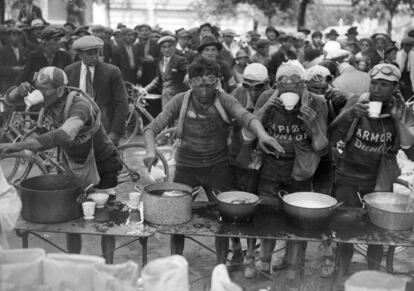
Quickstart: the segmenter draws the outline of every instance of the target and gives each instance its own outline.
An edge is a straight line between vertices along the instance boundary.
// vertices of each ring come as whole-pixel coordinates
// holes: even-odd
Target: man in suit
[[[0,48],[0,93],[4,93],[9,87],[13,86],[16,78],[23,68],[24,62],[23,54],[23,50],[20,44],[22,35],[22,30],[16,27],[9,27],[8,30],[8,43],[4,46]]]
[[[106,40],[105,35],[105,27],[101,25],[96,25],[91,28],[92,34],[93,35],[100,38],[104,41],[103,50],[102,52],[103,60],[105,63],[109,63],[111,62],[112,52],[112,46],[110,42]]]
[[[157,73],[157,67],[160,51],[159,47],[156,42],[151,39],[151,28],[148,24],[144,24],[137,27],[138,33],[139,42],[136,46],[137,54],[139,59],[142,64],[142,76],[139,81],[142,86],[146,86],[156,77]]]
[[[53,26],[49,26],[44,29],[40,35],[41,42],[40,49],[35,51],[30,54],[27,60],[23,69],[19,75],[16,80],[16,84],[19,84],[23,82],[32,82],[34,74],[44,67],[51,66],[57,67],[62,69],[67,66],[72,62],[71,56],[67,53],[63,51],[59,50],[59,39],[65,35],[62,29]]]
[[[197,51],[193,50],[189,47],[191,42],[192,37],[190,32],[184,29],[181,29],[176,31],[177,44],[176,45],[176,54],[180,56],[182,56],[186,58],[188,63],[191,63],[198,55]]]
[[[73,49],[76,50],[81,61],[76,62],[65,68],[64,70],[67,75],[70,86],[78,87],[91,96],[101,109],[102,113],[102,123],[109,136],[116,146],[125,131],[125,122],[128,111],[127,95],[120,70],[115,66],[99,61],[99,51],[103,46],[103,40],[94,36],[84,36],[73,42]]]
[[[159,39],[158,44],[160,47],[162,55],[163,56],[158,65],[158,75],[154,78],[152,82],[144,88],[148,91],[152,91],[155,89],[160,88],[162,93],[162,107],[164,108],[170,99],[177,94],[186,91],[188,88],[183,82],[185,76],[187,72],[187,63],[186,58],[175,54],[175,45],[176,41],[174,37],[168,35]]]
[[[120,45],[113,51],[112,58],[112,64],[116,66],[121,70],[124,80],[136,84],[139,78],[141,78],[142,69],[140,61],[136,52],[136,47],[134,47],[134,43],[137,38],[138,32],[129,28],[125,28],[121,30],[121,35],[122,41]]]

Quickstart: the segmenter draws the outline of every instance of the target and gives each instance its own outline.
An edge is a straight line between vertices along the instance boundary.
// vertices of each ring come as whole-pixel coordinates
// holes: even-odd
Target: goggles
[[[370,72],[370,76],[373,77],[377,75],[379,73],[381,73],[388,76],[392,76],[392,75],[398,78],[400,77],[396,75],[398,74],[394,74],[394,71],[392,67],[388,66],[384,66],[380,68],[376,67],[372,68]]]
[[[255,90],[259,90],[263,88],[265,85],[265,83],[261,82],[263,83],[251,84],[247,82],[243,82],[242,85],[245,89]]]
[[[290,75],[283,75],[278,78],[277,81],[278,84],[297,84],[303,82],[304,80],[301,76],[294,74]]]
[[[202,77],[195,77],[191,79],[190,78],[190,83],[195,86],[199,86],[202,85],[203,81],[208,85],[212,85],[216,84],[217,80],[217,77],[214,75],[210,74],[210,75]]]

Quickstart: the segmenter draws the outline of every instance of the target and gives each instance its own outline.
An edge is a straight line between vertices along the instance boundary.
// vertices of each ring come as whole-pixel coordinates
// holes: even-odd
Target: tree
[[[6,5],[5,0],[0,0],[0,23],[4,23],[5,19],[5,7]]]
[[[387,33],[391,38],[392,25],[392,21],[394,16],[398,13],[413,13],[414,0],[352,0],[352,5],[357,15],[361,18],[366,17],[379,19],[381,21],[387,21]]]

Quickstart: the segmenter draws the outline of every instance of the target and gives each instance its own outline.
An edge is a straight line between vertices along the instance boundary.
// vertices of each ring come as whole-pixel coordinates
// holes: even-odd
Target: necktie
[[[86,93],[92,97],[93,98],[94,98],[93,91],[92,74],[89,67],[86,67],[87,69],[86,79],[85,86]]]
[[[163,71],[164,74],[166,72],[166,68],[168,64],[168,58],[164,58]]]

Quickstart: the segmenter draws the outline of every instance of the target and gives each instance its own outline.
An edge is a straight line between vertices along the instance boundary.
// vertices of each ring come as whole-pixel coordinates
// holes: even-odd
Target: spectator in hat
[[[59,44],[60,38],[65,35],[63,28],[59,28],[54,26],[48,26],[41,32],[40,37],[41,41],[40,48],[30,53],[23,69],[17,78],[15,84],[19,84],[23,82],[27,82],[31,83],[33,80],[34,73],[39,71],[42,67],[51,66],[57,67],[62,69],[71,64],[72,60],[70,55],[66,52],[59,50]]]
[[[104,37],[105,41],[106,41],[112,45],[111,40],[112,37],[114,32],[112,28],[110,27],[105,27],[105,32]]]
[[[110,42],[106,40],[105,35],[105,27],[101,25],[95,25],[91,27],[92,36],[93,35],[100,38],[104,41],[103,52],[102,50],[101,56],[103,56],[103,61],[107,63],[109,63],[111,62],[112,54],[112,46]]]
[[[113,39],[111,41],[112,47],[114,48],[118,47],[119,43],[120,45],[122,41],[121,38],[121,30],[119,29],[115,29],[115,31],[113,33]]]
[[[89,29],[90,27],[86,25],[78,27],[77,27],[73,33],[73,37],[76,39],[77,39],[86,35],[91,35],[91,32],[90,34]]]
[[[248,44],[252,50],[251,53],[252,55],[257,48],[256,46],[257,40],[258,42],[261,38],[261,36],[257,31],[253,30],[247,32],[247,38]]]
[[[125,122],[128,110],[127,101],[127,96],[123,82],[122,74],[118,67],[103,62],[99,60],[99,51],[103,46],[103,40],[95,36],[84,36],[73,42],[73,49],[76,50],[78,55],[81,60],[65,67],[65,73],[67,74],[70,86],[79,88],[93,98],[100,108],[102,112],[102,123],[109,136],[116,146],[125,132]]]
[[[161,28],[153,27],[151,31],[151,37],[152,41],[157,42],[158,42],[158,41],[162,36],[162,32]]]
[[[138,35],[137,31],[129,28],[125,28],[121,30],[122,42],[118,47],[114,49],[112,56],[112,64],[116,66],[121,70],[124,81],[127,81],[136,84],[142,75],[142,66],[138,57],[137,49],[134,45]]]
[[[340,75],[333,81],[333,85],[337,88],[352,94],[361,94],[369,91],[370,79],[368,73],[364,72],[358,70],[349,63],[350,52],[341,49],[335,52],[334,52],[327,56],[327,58],[338,63],[338,67]]]
[[[304,58],[303,65],[305,69],[308,69],[314,66],[319,64],[324,58],[324,55],[319,51],[321,50],[309,48],[304,51]]]
[[[322,40],[323,35],[322,32],[318,31],[314,31],[311,35],[311,41],[307,43],[305,47],[305,51],[309,49],[315,49],[320,51],[322,55],[323,51],[323,48],[324,44]]]
[[[371,65],[374,66],[385,61],[385,52],[387,45],[388,47],[389,40],[388,35],[387,35],[383,33],[376,33],[371,36],[371,38],[373,41],[373,49],[370,51]]]
[[[23,45],[25,52],[25,57],[27,58],[29,54],[35,50],[37,50],[40,46],[41,41],[40,36],[44,28],[46,27],[42,19],[34,19],[31,23],[30,27],[29,28],[24,30],[24,45]]]
[[[6,26],[0,24],[0,47],[1,47],[7,44],[8,34],[8,30]]]
[[[8,40],[6,45],[0,47],[0,94],[4,94],[7,89],[15,84],[15,81],[17,77],[22,70],[24,65],[24,58],[23,49],[21,43],[23,32],[22,30],[16,27],[9,27],[8,30]]]
[[[266,28],[265,33],[266,36],[269,41],[269,55],[271,55],[275,53],[279,50],[281,45],[280,44],[278,40],[278,38],[280,35],[280,33],[272,26],[270,26]]]
[[[157,43],[151,39],[151,28],[148,24],[139,25],[138,32],[139,43],[136,46],[137,53],[139,58],[142,65],[142,76],[139,81],[142,86],[146,86],[157,76],[157,72],[158,60],[160,55],[160,51],[159,47]]]
[[[231,68],[224,62],[218,58],[219,53],[223,46],[222,43],[218,42],[217,39],[212,36],[206,36],[201,43],[197,50],[200,54],[202,58],[218,63],[220,68],[219,75],[219,84],[225,92],[230,92],[237,85],[231,71]]]
[[[198,48],[203,38],[207,36],[211,36],[214,35],[213,30],[213,28],[211,24],[207,22],[200,25],[197,30],[197,37],[192,38],[191,48],[195,50]]]
[[[331,29],[327,34],[326,32],[325,36],[328,40],[333,41],[337,41],[337,39],[339,36],[338,32],[334,29]]]
[[[180,56],[182,56],[186,58],[188,63],[190,63],[199,55],[197,51],[193,50],[189,47],[190,45],[192,36],[190,32],[186,30],[182,29],[183,30],[177,31],[176,36],[177,42],[176,47],[176,51],[175,53]]]
[[[345,34],[347,38],[346,37],[346,42],[358,42],[357,35],[358,35],[358,31],[356,26],[353,26],[348,29],[346,34]]]
[[[274,76],[276,75],[276,72],[279,67],[283,62],[287,62],[289,60],[297,59],[297,57],[294,51],[293,50],[293,36],[285,34],[283,34],[279,36],[279,40],[281,44],[280,48],[276,53],[271,56],[271,60],[268,67],[269,71],[269,75],[272,81],[274,80]]]
[[[84,0],[66,0],[66,21],[77,25],[81,26],[85,24],[85,11],[86,7],[85,2]]]
[[[306,35],[302,32],[298,32],[294,34],[292,43],[293,47],[293,49],[296,55],[299,62],[302,63],[303,63],[304,59],[304,54],[306,42]]]
[[[20,0],[20,2],[21,8],[17,19],[19,21],[30,25],[33,20],[36,19],[40,19],[44,21],[40,7],[37,6],[33,4],[33,0]]]
[[[187,62],[186,58],[175,54],[176,39],[172,36],[164,36],[159,39],[158,44],[160,48],[162,56],[158,64],[158,70],[157,77],[149,84],[144,88],[149,92],[156,90],[162,92],[162,108],[165,108],[166,104],[177,94],[185,91],[189,88],[184,83],[184,78],[187,72]]]
[[[63,26],[63,27],[65,30],[66,31],[66,35],[71,36],[74,32],[76,28],[76,24],[75,26],[74,24],[70,22],[66,22]]]
[[[362,38],[359,40],[359,44],[360,50],[355,56],[356,58],[361,59],[365,59],[367,63],[368,67],[367,66],[367,71],[368,71],[372,68],[371,52],[373,48],[373,43],[371,39],[369,38]]]
[[[235,64],[232,68],[232,72],[237,84],[241,84],[242,83],[244,79],[243,77],[243,73],[245,69],[250,62],[250,59],[248,54],[245,49],[240,49],[236,54]]]
[[[231,68],[234,64],[235,55],[239,49],[238,45],[236,44],[234,40],[237,35],[234,30],[230,29],[224,29],[222,32],[222,36],[223,42],[222,40],[223,49],[219,52],[219,56],[222,61],[226,62],[229,67]]]
[[[270,42],[266,39],[261,39],[257,41],[256,46],[256,52],[252,55],[251,60],[252,63],[259,63],[265,66],[266,67],[268,67],[271,59],[269,53]]]
[[[414,84],[414,73],[411,73],[414,67],[414,52],[412,49],[414,45],[414,37],[405,37],[401,42],[401,49],[397,52],[396,59],[399,68],[401,72],[401,76],[400,83],[401,92],[405,100],[408,100],[413,94],[413,88],[412,84]]]
[[[395,45],[391,45],[386,48],[385,53],[384,63],[387,63],[396,65],[398,68],[398,64],[396,61],[396,57],[398,50],[398,49]]]

